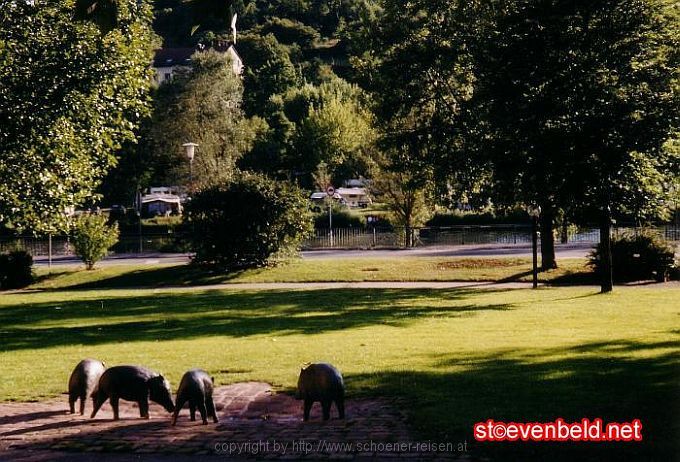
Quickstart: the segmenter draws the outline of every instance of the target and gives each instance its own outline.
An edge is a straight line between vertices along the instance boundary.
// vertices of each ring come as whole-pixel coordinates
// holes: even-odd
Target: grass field
[[[449,258],[408,257],[404,258],[352,258],[330,259],[296,259],[271,268],[255,269],[227,274],[184,265],[166,266],[104,266],[92,271],[86,271],[81,267],[70,267],[66,269],[54,269],[50,275],[44,267],[38,271],[39,281],[33,288],[40,289],[152,287],[249,282],[340,282],[371,281],[531,281],[531,260],[519,258]],[[539,281],[557,283],[593,283],[593,275],[585,259],[562,259],[558,269],[539,274]]]
[[[63,393],[71,368],[83,357],[103,358],[109,365],[138,362],[166,373],[175,387],[184,370],[198,366],[208,369],[220,384],[249,380],[265,380],[284,392],[292,391],[302,362],[324,360],[336,364],[345,376],[349,396],[383,396],[394,398],[405,408],[421,438],[455,442],[467,440],[475,456],[504,460],[544,459],[551,450],[550,460],[671,460],[678,455],[680,359],[678,355],[680,292],[679,286],[619,288],[611,295],[598,295],[596,288],[559,288],[503,291],[441,290],[346,290],[254,291],[181,289],[107,290],[68,290],[0,295],[0,362],[2,369],[0,400],[33,400]],[[580,444],[473,444],[471,433],[473,423],[490,419],[510,421],[551,421],[560,416],[568,421],[599,417],[607,421],[629,421],[638,417],[643,423],[644,443]]]

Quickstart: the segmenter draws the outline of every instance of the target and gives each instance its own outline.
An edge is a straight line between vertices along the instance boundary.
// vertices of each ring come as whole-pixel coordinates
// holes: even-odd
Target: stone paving
[[[170,426],[170,415],[153,402],[150,407],[150,419],[141,419],[135,403],[120,401],[121,420],[113,422],[111,409],[107,401],[94,420],[88,418],[92,402],[87,403],[85,416],[68,414],[67,398],[43,402],[0,404],[0,460],[40,461],[45,460],[101,460],[104,452],[112,460],[202,459],[275,459],[279,460],[318,459],[338,460],[403,458],[416,459],[466,459],[466,454],[387,450],[387,443],[413,442],[405,417],[393,402],[385,400],[348,399],[346,403],[347,419],[339,420],[334,406],[330,421],[322,422],[320,404],[315,404],[309,423],[301,420],[301,403],[289,395],[273,393],[271,386],[265,383],[251,382],[216,387],[214,399],[220,423],[203,425],[197,412],[197,422],[190,422],[188,408],[181,411],[176,427]]]

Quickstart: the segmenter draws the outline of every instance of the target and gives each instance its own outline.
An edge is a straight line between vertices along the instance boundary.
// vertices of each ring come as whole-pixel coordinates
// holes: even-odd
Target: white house
[[[154,57],[153,66],[155,73],[155,81],[158,85],[171,80],[175,72],[180,68],[186,68],[191,66],[191,56],[195,53],[200,50],[196,48],[162,48],[157,50]],[[232,42],[220,43],[212,49],[227,54],[231,59],[233,72],[237,75],[241,75],[243,71],[243,62]]]
[[[365,188],[355,187],[351,188],[338,188],[336,191],[344,200],[349,207],[360,207],[364,208],[373,203]]]
[[[141,202],[142,210],[145,214],[154,216],[161,215],[182,214],[182,207],[180,193],[178,188],[166,187],[153,187],[149,189],[149,193],[141,196]]]

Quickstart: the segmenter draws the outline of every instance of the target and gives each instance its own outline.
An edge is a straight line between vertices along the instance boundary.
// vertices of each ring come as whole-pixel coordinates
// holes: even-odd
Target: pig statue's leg
[[[345,413],[344,398],[342,397],[338,397],[335,401],[339,416],[340,420],[345,418]]]
[[[325,400],[321,401],[322,406],[323,420],[329,420],[330,418],[330,411],[332,403],[332,401],[328,400]]]
[[[189,399],[190,415],[190,419],[191,421],[195,421],[196,420],[195,416],[196,412],[196,407],[195,403],[193,399]]]
[[[213,400],[211,396],[206,399],[206,403],[208,414],[211,418],[212,417],[214,423],[218,423],[218,418],[216,412],[215,405]]]
[[[201,416],[202,422],[205,426],[207,423],[207,413],[205,399],[202,399],[198,401],[197,406]]]
[[[110,398],[110,403],[113,410],[113,416],[114,420],[119,420],[119,397],[116,395],[111,395]]]
[[[85,409],[85,404],[87,399],[87,395],[86,393],[82,393],[79,398],[80,400],[80,405],[79,407],[80,415],[84,415]]]
[[[141,418],[149,419],[149,405],[148,398],[145,396],[138,401],[140,413]]]
[[[311,409],[314,401],[310,399],[305,399],[304,402],[304,411],[303,420],[308,422],[309,418]]]

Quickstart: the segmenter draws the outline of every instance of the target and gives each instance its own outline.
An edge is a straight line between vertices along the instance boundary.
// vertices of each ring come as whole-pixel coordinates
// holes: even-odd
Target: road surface
[[[431,257],[470,257],[501,258],[506,257],[531,258],[531,245],[522,244],[514,245],[488,244],[483,245],[437,246],[410,249],[348,250],[339,249],[307,251],[302,252],[302,259],[374,258]],[[176,265],[190,262],[190,254],[162,253],[145,253],[143,254],[118,254],[110,256],[97,265],[107,266],[112,265]],[[556,245],[556,258],[585,258],[592,249],[593,243],[577,243],[573,244]],[[59,256],[52,259],[52,266],[71,266],[81,264],[75,256]],[[48,266],[48,256],[35,256],[34,261],[37,266]]]

